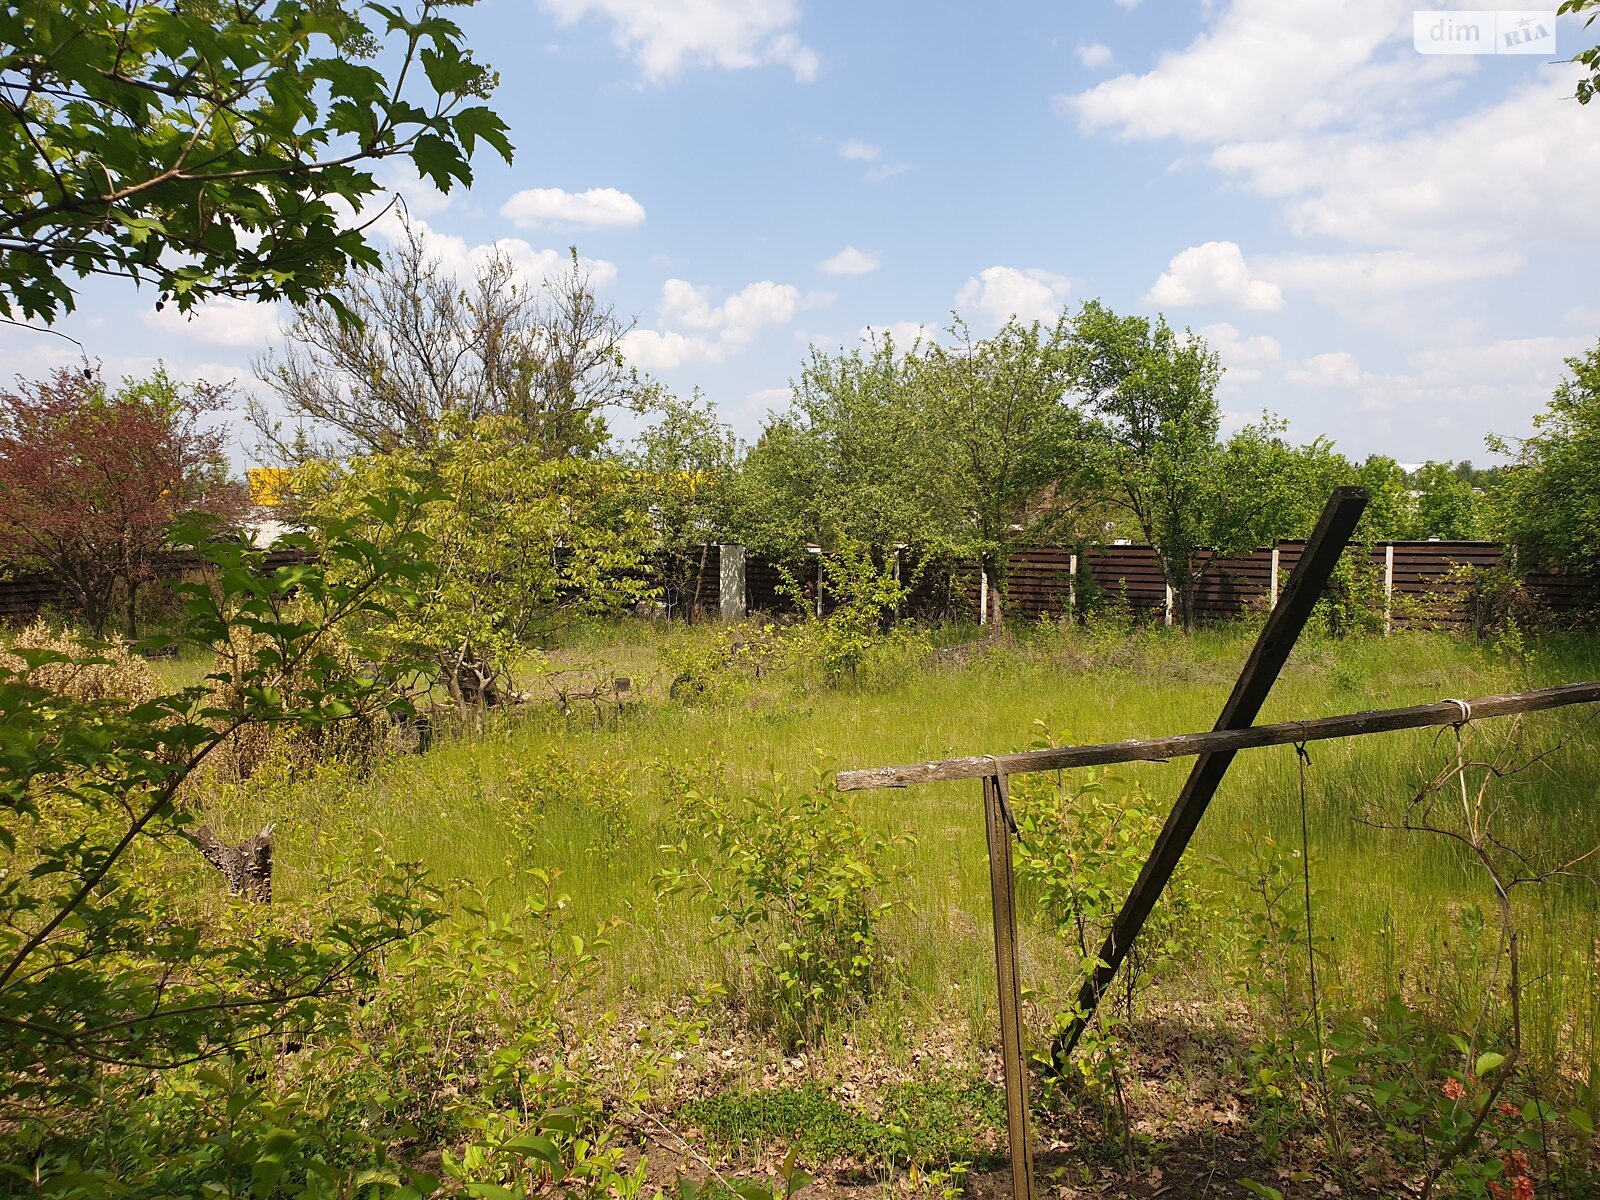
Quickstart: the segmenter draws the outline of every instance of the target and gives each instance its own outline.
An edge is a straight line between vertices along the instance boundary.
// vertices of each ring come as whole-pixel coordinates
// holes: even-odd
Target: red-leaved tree
[[[0,392],[0,563],[47,571],[68,591],[93,635],[103,637],[118,602],[126,606],[128,636],[137,636],[136,604],[140,586],[151,577],[175,519],[200,513],[225,521],[237,517],[246,505],[243,489],[228,478],[223,431],[206,427],[207,417],[225,406],[232,387],[203,383],[179,384],[160,367],[147,379],[125,379],[114,392],[88,372],[61,369],[45,380],[18,380],[16,391]]]

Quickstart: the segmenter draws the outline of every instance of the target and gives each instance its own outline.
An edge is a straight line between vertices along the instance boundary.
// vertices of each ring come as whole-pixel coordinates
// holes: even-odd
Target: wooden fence
[[[1066,548],[1032,547],[1014,553],[1009,562],[1005,610],[1008,616],[1033,619],[1076,611],[1092,588],[1101,602],[1119,604],[1142,620],[1171,620],[1175,605],[1153,548],[1139,544],[1090,547],[1080,554]],[[1350,549],[1362,586],[1383,608],[1388,626],[1458,628],[1474,619],[1474,573],[1503,566],[1506,550],[1496,542],[1392,542]],[[667,598],[667,614],[731,618],[750,613],[794,612],[793,590],[783,587],[781,564],[734,546],[711,545],[681,593]],[[1201,621],[1225,620],[1269,608],[1301,557],[1305,543],[1287,540],[1274,547],[1209,562],[1196,592],[1196,614]],[[901,570],[914,581],[906,612],[921,619],[982,621],[989,582],[971,562],[915,565],[907,560]],[[1521,608],[1568,621],[1600,611],[1600,577],[1539,570],[1522,574]],[[25,622],[47,609],[68,610],[71,598],[60,584],[45,574],[0,581],[0,622]],[[808,610],[828,612],[833,601],[822,584],[815,555],[788,567]],[[190,556],[173,554],[157,563],[156,576],[193,577],[200,564]],[[297,552],[268,554],[269,570],[298,559]]]
[[[1359,586],[1383,603],[1386,624],[1396,627],[1460,628],[1471,623],[1474,616],[1475,584],[1483,572],[1506,564],[1506,548],[1497,543],[1454,541],[1389,542],[1346,551],[1356,562]],[[1064,549],[1026,548],[1010,556],[1006,612],[1029,619],[1076,610],[1079,588],[1093,585],[1102,601],[1120,604],[1138,616],[1171,621],[1175,602],[1152,546],[1129,545],[1089,548],[1080,555]],[[1301,558],[1304,542],[1287,541],[1243,555],[1208,560],[1196,593],[1196,614],[1201,621],[1229,619],[1269,608]],[[1555,571],[1522,573],[1522,607],[1566,618],[1600,610],[1600,577]],[[962,575],[964,614],[981,621],[987,584],[970,567]]]
[[[24,624],[47,612],[69,613],[75,605],[71,593],[63,584],[48,574],[30,574],[0,580],[0,623]],[[172,552],[156,556],[151,562],[149,574],[151,581],[199,579],[202,562],[192,554]],[[265,553],[263,565],[269,572],[304,560],[300,550],[275,550]]]

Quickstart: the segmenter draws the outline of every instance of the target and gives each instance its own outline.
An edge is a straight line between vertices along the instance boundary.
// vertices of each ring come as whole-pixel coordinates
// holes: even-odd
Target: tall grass
[[[581,922],[622,916],[607,983],[613,1001],[650,1008],[716,980],[725,952],[709,938],[705,914],[681,899],[657,902],[652,884],[668,829],[663,764],[720,764],[735,787],[778,773],[804,786],[813,771],[1026,749],[1041,721],[1057,743],[1107,741],[1210,728],[1252,641],[1250,629],[1221,627],[1187,638],[1163,630],[1022,628],[982,645],[955,631],[870,664],[861,679],[831,687],[803,662],[759,679],[732,678],[689,700],[665,698],[678,649],[721,632],[627,625],[579,630],[551,662],[630,676],[636,701],[611,721],[530,704],[477,740],[447,741],[426,755],[393,761],[363,781],[337,773],[255,787],[219,802],[220,817],[244,830],[263,818],[277,821],[279,887],[291,892],[313,873],[320,838],[377,839],[393,857],[423,860],[438,879],[496,880],[507,900],[516,892],[519,864],[554,866]],[[1393,813],[1456,753],[1449,730],[1425,730],[1313,744],[1305,777],[1320,932],[1331,937],[1328,984],[1353,1007],[1400,989],[1448,1019],[1468,1024],[1494,944],[1493,902],[1483,873],[1443,838],[1373,828],[1361,820]],[[977,782],[870,793],[861,816],[884,834],[915,833],[905,908],[885,928],[901,982],[868,1015],[885,1054],[905,1053],[932,1021],[966,1026],[976,1043],[988,1040],[992,978],[987,868]],[[1441,634],[1409,633],[1381,640],[1303,640],[1267,702],[1263,722],[1584,680],[1600,676],[1600,641],[1559,637],[1501,651]],[[1590,1059],[1600,1018],[1594,949],[1600,931],[1591,861],[1577,876],[1526,890],[1521,898],[1530,1049],[1550,1064]],[[1568,744],[1502,787],[1506,840],[1580,852],[1600,842],[1600,757],[1586,711],[1531,715],[1518,732],[1531,748]],[[1252,838],[1270,837],[1293,852],[1300,844],[1300,769],[1293,747],[1242,752],[1216,796],[1190,853],[1204,862],[1233,857]],[[1208,955],[1194,964],[1185,991],[1225,1000],[1241,899],[1221,871]],[[1023,970],[1030,985],[1064,988],[1071,982],[1053,935],[1034,922],[1023,931]],[[1188,760],[1116,768],[1160,798],[1175,795],[1190,765]],[[1469,735],[1475,754],[1510,730],[1503,721]]]

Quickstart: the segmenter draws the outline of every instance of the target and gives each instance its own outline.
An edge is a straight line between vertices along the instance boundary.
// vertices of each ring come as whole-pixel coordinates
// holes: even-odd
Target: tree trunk
[[[695,575],[693,591],[686,620],[692,623],[696,621],[700,606],[703,579],[709,553],[709,544],[701,544],[698,568]]]
[[[271,902],[272,846],[273,825],[269,825],[252,837],[234,846],[226,845],[208,824],[192,834],[184,833],[185,838],[195,845],[206,859],[224,875],[231,895],[244,897],[262,903]]]
[[[138,639],[137,622],[137,602],[138,586],[135,580],[129,578],[126,582],[126,636],[130,641]]]

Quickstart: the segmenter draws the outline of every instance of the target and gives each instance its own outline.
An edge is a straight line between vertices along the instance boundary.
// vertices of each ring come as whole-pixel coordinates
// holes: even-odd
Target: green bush
[[[736,944],[747,976],[732,982],[748,1003],[756,1024],[775,1030],[788,1045],[816,1038],[829,1018],[863,999],[881,979],[885,965],[877,924],[897,903],[886,895],[905,875],[905,866],[895,861],[894,851],[913,841],[907,833],[889,839],[865,830],[846,795],[836,792],[820,768],[809,788],[795,789],[777,774],[753,796],[729,796],[714,775],[698,787],[680,777],[669,788],[680,841],[661,848],[679,864],[660,872],[657,885],[662,896],[682,893],[702,899],[710,908],[714,935]]]

